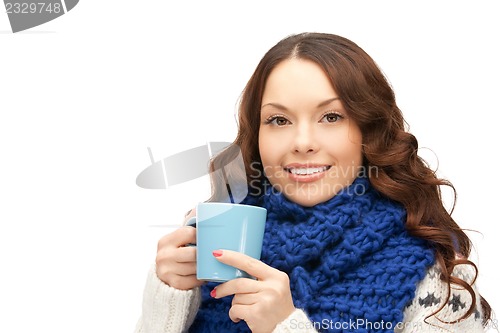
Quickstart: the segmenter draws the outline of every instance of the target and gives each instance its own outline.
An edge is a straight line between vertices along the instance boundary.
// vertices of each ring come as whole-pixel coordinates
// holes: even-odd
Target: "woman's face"
[[[266,83],[261,105],[259,140],[259,150],[265,174],[273,186],[291,200],[303,206],[312,206],[330,199],[342,189],[354,181],[362,164],[362,134],[357,124],[348,117],[337,95],[323,70],[314,62],[301,59],[290,59],[282,62],[273,69]]]

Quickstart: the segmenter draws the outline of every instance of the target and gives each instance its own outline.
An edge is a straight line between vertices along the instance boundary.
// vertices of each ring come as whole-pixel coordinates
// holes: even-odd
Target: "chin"
[[[290,195],[285,194],[285,197],[291,201],[292,201],[302,206],[307,207],[312,207],[316,205],[327,201],[333,197],[334,195],[329,196],[327,197],[315,195],[309,196],[305,194],[294,193]]]

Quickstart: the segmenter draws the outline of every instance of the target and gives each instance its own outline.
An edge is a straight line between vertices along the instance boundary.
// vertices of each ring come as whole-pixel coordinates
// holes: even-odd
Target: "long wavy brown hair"
[[[241,148],[246,170],[227,170],[223,177],[220,173],[212,173],[212,201],[227,201],[227,178],[240,179],[252,189],[258,189],[264,177],[258,146],[261,102],[267,79],[275,66],[286,59],[297,58],[313,61],[324,70],[350,118],[356,122],[362,132],[364,165],[366,171],[375,168],[377,172],[368,174],[372,186],[385,196],[404,205],[407,212],[406,228],[410,234],[428,241],[434,247],[436,258],[441,268],[441,279],[447,283],[449,296],[451,283],[467,289],[473,298],[471,306],[461,319],[470,316],[476,307],[476,296],[471,286],[475,281],[465,281],[451,274],[455,266],[461,264],[472,265],[477,274],[477,267],[468,259],[471,251],[471,241],[443,206],[440,186],[449,186],[456,193],[451,183],[438,177],[418,155],[418,143],[415,136],[406,131],[402,113],[396,104],[394,92],[383,74],[371,57],[352,41],[336,35],[319,33],[304,33],[287,37],[274,46],[264,55],[246,86],[241,97],[239,108],[239,130],[236,139],[229,148],[214,158],[211,164],[211,171],[221,169],[235,159]],[[491,314],[491,307],[480,295],[480,301],[483,311],[483,324],[487,323]],[[444,307],[445,302],[438,311]]]

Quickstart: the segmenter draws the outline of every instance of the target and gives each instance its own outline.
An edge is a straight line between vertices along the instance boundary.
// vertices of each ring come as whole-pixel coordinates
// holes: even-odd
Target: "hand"
[[[196,228],[186,226],[180,228],[173,232],[165,236],[159,240],[156,259],[156,273],[159,279],[171,287],[182,290],[189,290],[201,285],[205,282],[197,280],[196,275],[196,247],[184,246],[190,243],[196,243]],[[196,214],[194,208],[186,217],[185,222]]]
[[[231,308],[229,312],[230,318],[234,323],[244,319],[252,332],[257,333],[272,332],[278,323],[284,320],[295,311],[289,284],[289,278],[287,274],[271,267],[258,260],[238,252],[227,250],[219,251],[214,251],[215,258],[223,263],[240,269],[257,278],[257,280],[246,278],[240,278],[229,281],[219,285],[212,291],[211,295],[217,299],[230,295],[234,295]]]

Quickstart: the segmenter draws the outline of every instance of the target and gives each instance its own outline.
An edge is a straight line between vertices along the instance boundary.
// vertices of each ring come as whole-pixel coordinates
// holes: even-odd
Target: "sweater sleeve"
[[[457,332],[480,333],[485,332],[482,323],[482,311],[480,303],[480,298],[475,284],[472,285],[476,298],[476,306],[472,314],[466,318],[460,319],[468,310],[471,306],[472,298],[468,291],[459,286],[452,284],[448,295],[448,287],[446,283],[440,279],[441,271],[437,263],[428,270],[425,277],[417,287],[413,301],[407,306],[404,312],[404,319],[402,323],[399,323],[394,332],[399,333],[442,333]],[[475,271],[471,266],[462,264],[455,267],[452,275],[462,279],[470,284],[474,281],[475,275]],[[446,305],[437,313],[433,314],[444,304]],[[448,322],[458,321],[453,324]]]
[[[134,333],[176,333],[185,332],[193,322],[201,302],[201,295],[199,287],[191,290],[179,290],[169,286],[164,283],[157,277],[155,267],[150,270],[148,275],[143,295],[142,315],[137,324]]]
[[[272,333],[317,333],[316,329],[315,329],[313,324],[304,312],[300,309],[296,309],[290,316],[276,326]]]

